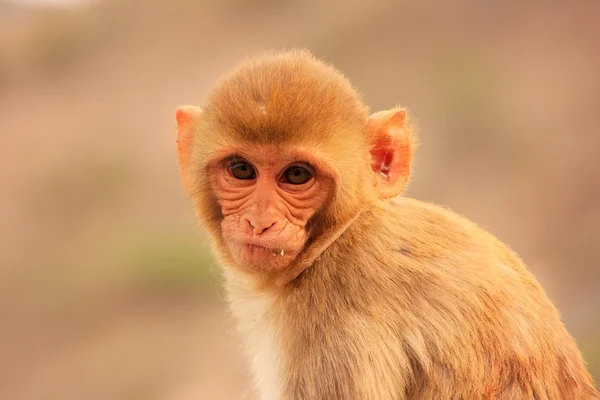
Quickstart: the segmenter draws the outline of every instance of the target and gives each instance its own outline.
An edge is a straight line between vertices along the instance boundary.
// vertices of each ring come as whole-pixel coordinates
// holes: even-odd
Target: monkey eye
[[[282,178],[283,181],[294,185],[300,185],[305,183],[309,181],[313,176],[311,172],[306,168],[302,166],[291,166],[284,171]]]
[[[229,171],[233,177],[242,180],[248,180],[256,178],[256,173],[254,169],[248,162],[242,161],[234,161],[229,167]]]

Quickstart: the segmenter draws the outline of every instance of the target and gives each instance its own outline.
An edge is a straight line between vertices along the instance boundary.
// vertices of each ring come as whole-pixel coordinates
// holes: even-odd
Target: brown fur
[[[225,270],[232,311],[237,318],[250,357],[261,400],[325,399],[372,400],[425,399],[578,399],[599,396],[579,352],[554,306],[517,256],[496,238],[449,210],[407,198],[392,198],[404,187],[410,171],[411,139],[414,129],[401,109],[367,118],[367,109],[346,79],[332,67],[314,59],[308,52],[273,53],[246,63],[225,78],[212,93],[203,112],[190,129],[185,115],[179,114],[180,143],[192,143],[179,149],[183,176],[200,217],[210,233]],[[256,153],[255,146],[299,146],[326,164],[336,184],[326,188],[327,199],[307,223],[308,237],[304,248],[289,266],[272,273],[240,269],[229,250],[221,225],[223,217],[213,179],[214,164],[235,145]],[[391,175],[386,178],[371,159],[378,142],[384,150],[397,149]],[[275,160],[278,151],[268,150]]]

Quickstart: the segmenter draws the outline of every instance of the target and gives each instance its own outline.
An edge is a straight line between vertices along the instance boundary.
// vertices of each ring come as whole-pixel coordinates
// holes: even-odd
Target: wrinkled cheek
[[[231,215],[223,218],[221,222],[221,229],[222,235],[226,245],[230,250],[234,249],[233,245],[240,241],[240,240],[244,238],[244,233],[242,230],[240,223],[240,215]]]
[[[225,201],[221,200],[220,205],[222,214],[230,218],[232,218],[237,215],[241,214],[241,210],[245,203],[243,200],[237,201]]]
[[[295,253],[299,251],[304,247],[307,237],[306,231],[303,229],[296,229],[295,232],[291,233],[289,238],[288,240],[290,245],[289,248],[295,250]]]
[[[223,218],[221,222],[221,228],[225,239],[232,239],[239,235],[240,227],[240,217],[235,215],[230,215]]]

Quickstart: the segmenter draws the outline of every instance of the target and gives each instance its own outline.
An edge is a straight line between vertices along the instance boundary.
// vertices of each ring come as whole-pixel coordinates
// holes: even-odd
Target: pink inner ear
[[[380,194],[383,198],[390,198],[399,194],[407,183],[410,173],[411,151],[410,133],[404,125],[406,121],[406,111],[395,109],[374,114],[369,119],[368,128],[371,145],[370,153],[371,157],[371,167],[374,173],[374,185],[378,187]]]
[[[395,161],[395,152],[391,142],[390,138],[381,138],[370,151],[371,157],[371,167],[373,171],[378,172],[388,181],[396,178],[394,173]]]
[[[383,181],[392,186],[404,180],[407,180],[410,172],[410,143],[407,137],[397,137],[383,136],[378,139],[370,151],[371,157],[371,167],[374,172],[378,172]]]

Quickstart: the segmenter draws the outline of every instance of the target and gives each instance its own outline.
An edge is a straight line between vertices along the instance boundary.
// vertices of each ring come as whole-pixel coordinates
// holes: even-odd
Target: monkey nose
[[[263,233],[273,226],[274,224],[275,226],[275,221],[269,220],[263,220],[257,219],[253,220],[247,219],[248,222],[253,231],[254,236],[255,235],[259,235]]]

